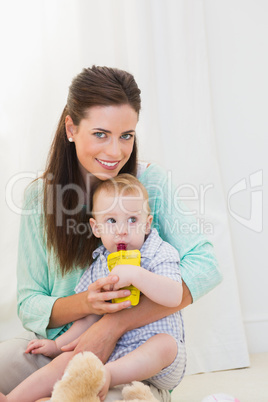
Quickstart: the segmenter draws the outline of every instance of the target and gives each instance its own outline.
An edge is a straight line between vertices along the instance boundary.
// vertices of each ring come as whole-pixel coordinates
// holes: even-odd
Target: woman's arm
[[[111,354],[119,338],[127,331],[143,326],[180,310],[192,303],[192,298],[188,288],[183,281],[183,296],[181,304],[175,308],[171,308],[162,306],[153,302],[144,296],[142,296],[139,304],[131,309],[122,310],[114,314],[106,314],[96,323],[91,326],[84,334],[80,336],[79,340],[68,345],[64,350],[73,350],[77,353],[85,351],[91,351],[95,354],[105,363]]]
[[[53,285],[53,278],[51,278],[51,270],[49,273],[42,221],[42,211],[41,207],[42,203],[42,181],[38,180],[33,183],[26,189],[22,213],[21,215],[19,239],[18,250],[17,273],[17,307],[18,315],[24,327],[29,330],[39,334],[45,337],[49,337],[46,329],[53,304],[58,297],[51,294],[49,287]],[[50,335],[52,339],[61,329]]]
[[[80,319],[90,314],[102,315],[108,313],[114,313],[130,306],[130,302],[126,301],[121,303],[107,303],[110,299],[124,297],[129,295],[130,291],[126,290],[108,291],[102,291],[105,286],[109,288],[117,282],[119,278],[113,275],[97,280],[88,287],[88,291],[83,292],[67,297],[57,299],[54,304],[52,310],[48,328],[55,328]]]
[[[60,298],[56,300],[52,308],[51,314],[48,326],[47,328],[56,328],[64,325],[71,322],[81,319],[87,315],[91,314],[89,306],[87,302],[87,292],[82,292],[82,293]]]
[[[156,164],[151,164],[139,178],[148,191],[151,210],[154,217],[153,222],[154,227],[158,230],[161,238],[176,248],[180,256],[180,267],[182,278],[187,285],[194,301],[206,294],[221,282],[222,278],[212,244],[207,240],[198,224],[196,218],[181,202],[179,198],[179,188],[174,188],[170,171],[168,175],[161,167]]]
[[[128,331],[138,327],[146,325],[150,323],[158,320],[174,313],[181,310],[187,306],[192,303],[192,299],[191,294],[188,288],[184,282],[182,282],[183,293],[182,300],[179,306],[170,308],[157,304],[146,297],[142,296],[139,304],[133,308],[122,311],[116,314],[118,321],[118,325],[120,329],[121,335]],[[131,316],[127,314],[131,312]]]

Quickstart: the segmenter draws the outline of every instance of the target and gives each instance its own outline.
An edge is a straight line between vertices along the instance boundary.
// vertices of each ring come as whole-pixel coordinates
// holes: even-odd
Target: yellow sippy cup
[[[117,245],[117,252],[112,253],[108,255],[107,262],[108,268],[110,273],[114,267],[118,265],[135,265],[140,266],[141,255],[139,250],[126,250],[126,246],[123,242]],[[123,301],[130,300],[131,302],[131,306],[135,306],[139,303],[140,291],[136,288],[131,285],[123,289],[128,289],[132,292],[129,296],[122,298],[118,298],[112,299],[112,303],[118,303]]]

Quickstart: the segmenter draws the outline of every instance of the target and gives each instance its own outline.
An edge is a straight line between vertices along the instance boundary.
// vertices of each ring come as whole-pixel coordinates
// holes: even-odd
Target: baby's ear
[[[152,223],[153,217],[152,215],[148,215],[146,223],[146,229],[145,234],[149,234],[151,229],[151,225]]]
[[[94,218],[90,218],[89,221],[90,225],[92,229],[92,231],[95,236],[95,237],[100,238],[101,236],[98,229],[98,225],[95,219]]]

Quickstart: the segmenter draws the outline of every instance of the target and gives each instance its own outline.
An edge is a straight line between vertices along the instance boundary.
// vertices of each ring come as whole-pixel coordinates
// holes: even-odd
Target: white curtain
[[[113,66],[125,69],[133,73],[142,91],[142,111],[138,129],[140,158],[157,162],[172,172],[172,177],[189,207],[193,211],[202,230],[214,244],[224,279],[220,286],[185,310],[186,335],[188,355],[188,373],[193,373],[243,367],[249,364],[247,348],[241,316],[227,215],[223,194],[213,122],[213,109],[211,103],[204,4],[202,0],[27,0],[0,2],[0,33],[1,47],[0,86],[1,190],[1,214],[0,339],[5,339],[16,334],[21,325],[16,317],[16,267],[19,220],[18,208],[21,204],[23,188],[43,169],[48,149],[60,114],[65,104],[68,87],[73,77],[85,67],[95,64]]]

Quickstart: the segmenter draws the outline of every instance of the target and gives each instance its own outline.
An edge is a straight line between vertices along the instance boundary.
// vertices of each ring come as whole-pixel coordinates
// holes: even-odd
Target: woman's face
[[[74,125],[70,116],[67,116],[65,122],[68,139],[71,137],[74,142],[81,172],[85,180],[87,172],[92,174],[101,180],[105,180],[109,178],[117,176],[119,172],[129,159],[133,148],[136,127],[138,119],[138,115],[132,107],[128,105],[116,105],[112,106],[99,106],[93,107],[88,110],[87,118],[81,120],[78,126]]]

